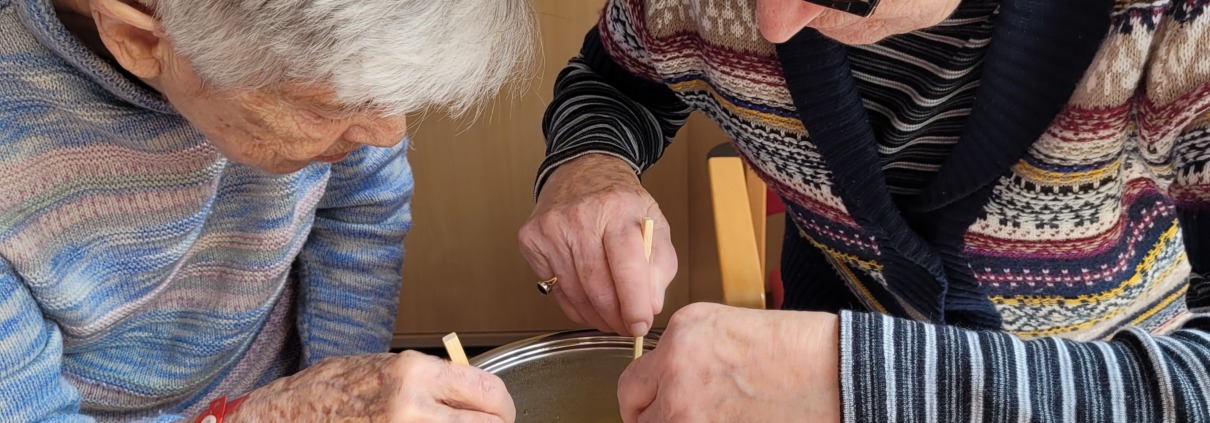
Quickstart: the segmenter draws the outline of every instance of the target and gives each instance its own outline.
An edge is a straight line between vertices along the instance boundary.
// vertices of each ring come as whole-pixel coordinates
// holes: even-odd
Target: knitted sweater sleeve
[[[80,394],[61,374],[63,340],[59,327],[54,323],[44,318],[28,287],[23,284],[7,262],[0,259],[0,415],[4,421],[39,421],[84,422],[93,420],[80,413]]]
[[[557,77],[552,101],[548,106],[542,125],[547,147],[546,156],[538,171],[537,193],[554,168],[573,159],[590,153],[607,154],[626,161],[638,174],[642,173],[657,162],[692,110],[661,82],[651,66],[651,58],[635,34],[634,21],[622,1],[610,1],[600,23],[587,34],[581,51]]]
[[[883,315],[846,312],[841,315],[841,370],[843,415],[846,422],[888,421],[893,417],[902,422],[975,421],[1118,421],[1145,422],[1210,420],[1210,317],[1202,316],[1187,323],[1184,328],[1166,336],[1155,336],[1136,328],[1126,328],[1108,342],[1075,342],[1054,338],[1025,341],[1006,333],[973,331],[891,318]]]
[[[406,158],[407,141],[392,148],[363,147],[353,152],[343,161],[333,165],[327,189],[318,206],[312,230],[298,258],[300,284],[299,329],[303,347],[304,366],[332,356],[387,352],[392,334],[398,306],[405,236],[411,225],[410,200],[413,188],[411,168]]]

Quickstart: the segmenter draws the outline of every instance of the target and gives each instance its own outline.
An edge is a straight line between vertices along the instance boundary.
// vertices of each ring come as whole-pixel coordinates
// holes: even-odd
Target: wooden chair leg
[[[757,210],[751,204],[749,183],[744,165],[729,143],[713,149],[708,158],[708,167],[710,176],[712,203],[723,287],[724,304],[742,307],[763,309],[765,305],[764,271],[754,223]],[[764,222],[764,194],[761,190],[759,222]]]
[[[767,185],[751,168],[745,164],[745,178],[748,202],[750,206],[759,263],[763,281],[770,272],[767,263],[766,242],[768,217],[767,198]]]

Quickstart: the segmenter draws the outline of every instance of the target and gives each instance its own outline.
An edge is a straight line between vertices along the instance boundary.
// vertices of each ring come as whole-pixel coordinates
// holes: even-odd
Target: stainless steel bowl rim
[[[615,349],[633,349],[634,338],[604,333],[593,330],[580,330],[554,333],[521,340],[492,350],[470,360],[470,364],[492,373],[498,373],[514,366],[572,350]],[[660,336],[660,332],[652,331],[644,338],[644,350],[648,351],[655,348]]]

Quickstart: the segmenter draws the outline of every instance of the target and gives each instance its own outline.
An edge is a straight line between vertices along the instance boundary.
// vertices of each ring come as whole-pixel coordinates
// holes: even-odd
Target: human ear
[[[162,43],[167,42],[158,21],[151,13],[120,0],[91,0],[92,16],[103,44],[122,67],[135,76],[145,80],[157,78],[163,70],[165,58],[161,51]]]

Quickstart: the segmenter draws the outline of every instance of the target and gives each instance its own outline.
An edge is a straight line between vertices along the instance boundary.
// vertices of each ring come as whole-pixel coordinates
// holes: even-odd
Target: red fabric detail
[[[782,279],[780,269],[774,269],[770,272],[766,286],[766,308],[773,310],[781,309],[784,302],[784,288]]]
[[[766,215],[773,215],[785,212],[785,207],[780,198],[776,193],[771,190],[766,190],[767,195],[766,198],[766,209],[767,207]]]
[[[199,416],[193,423],[200,423],[210,416],[215,417],[215,423],[223,423],[224,419],[226,415],[234,412],[248,397],[244,396],[232,401],[228,402],[225,395],[213,400],[209,405],[208,409]]]

